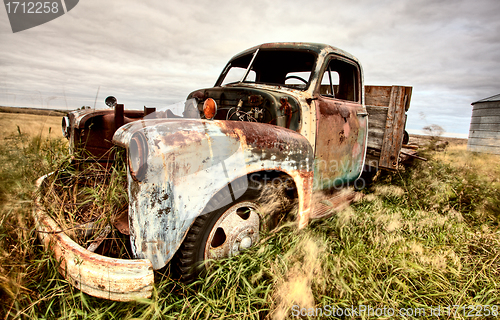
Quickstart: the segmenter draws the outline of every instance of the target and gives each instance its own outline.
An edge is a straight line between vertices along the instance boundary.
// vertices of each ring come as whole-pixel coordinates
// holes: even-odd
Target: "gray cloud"
[[[398,84],[414,86],[412,102],[407,127],[416,130],[434,122],[451,132],[468,133],[470,118],[471,102],[499,93],[500,55],[500,22],[497,16],[500,4],[497,0],[461,1],[436,0],[372,1],[365,0],[313,1],[224,1],[109,1],[83,0],[69,13],[49,23],[12,35],[5,11],[0,10],[0,105],[76,108],[85,105],[93,105],[99,87],[98,106],[103,106],[103,99],[108,95],[115,95],[127,107],[162,106],[182,100],[190,91],[213,85],[220,71],[231,56],[251,46],[271,41],[304,41],[328,43],[354,54],[363,64],[366,83],[385,85]]]

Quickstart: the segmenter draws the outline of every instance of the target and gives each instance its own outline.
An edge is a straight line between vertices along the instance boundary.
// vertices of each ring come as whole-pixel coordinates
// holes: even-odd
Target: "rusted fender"
[[[33,213],[37,231],[45,249],[53,251],[54,256],[59,263],[59,271],[73,286],[90,295],[95,297],[118,301],[131,301],[141,298],[147,298],[151,297],[154,281],[153,269],[150,260],[131,260],[110,258],[88,251],[76,243],[62,231],[58,224],[48,215],[44,212],[40,204],[40,200],[37,196]],[[38,189],[46,177],[45,175],[37,180]]]
[[[225,187],[232,193],[231,183],[237,179],[250,173],[268,170],[281,171],[291,176],[296,184],[299,197],[299,228],[308,224],[313,176],[313,149],[305,137],[291,130],[271,125],[251,122],[194,120],[184,119],[163,119],[161,120],[141,120],[127,124],[118,129],[113,138],[115,144],[128,148],[129,162],[128,179],[129,189],[129,223],[132,249],[134,257],[150,259],[155,269],[161,268],[167,264],[178,249],[195,218],[204,212],[209,212],[218,208],[205,208],[214,195]],[[234,194],[235,200],[244,193]],[[229,203],[218,203],[220,208]]]
[[[114,115],[115,110],[111,109],[101,109],[97,110],[93,109],[83,109],[81,110],[76,110],[69,113],[68,118],[68,124],[72,122],[75,129],[81,129],[85,128],[85,125],[88,120],[101,116],[110,116]],[[144,112],[141,110],[126,110],[125,113],[126,116],[130,116],[134,118],[142,118]],[[64,129],[62,134],[65,134]]]

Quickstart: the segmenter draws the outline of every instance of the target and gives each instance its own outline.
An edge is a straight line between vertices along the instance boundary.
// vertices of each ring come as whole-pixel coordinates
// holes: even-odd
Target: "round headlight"
[[[140,132],[133,133],[133,135],[129,144],[128,152],[129,154],[129,166],[132,178],[137,181],[141,181],[144,179],[147,168],[147,162],[148,148],[147,141],[144,135]]]
[[[62,118],[62,132],[64,137],[68,139],[69,139],[70,135],[70,122],[68,117],[66,116]]]

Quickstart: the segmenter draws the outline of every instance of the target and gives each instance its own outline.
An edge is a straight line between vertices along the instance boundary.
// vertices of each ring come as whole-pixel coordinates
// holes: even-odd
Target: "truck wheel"
[[[405,130],[403,134],[403,137],[402,144],[407,145],[409,142],[409,135],[407,131]]]
[[[248,190],[239,198],[221,208],[197,217],[176,254],[173,263],[174,271],[183,281],[188,283],[194,281],[199,274],[205,270],[204,260],[217,259],[234,256],[258,242],[260,226],[259,205],[258,201],[261,190],[250,184]],[[213,198],[206,207],[218,207],[218,203],[228,203],[233,197],[226,187]],[[242,188],[246,188],[246,183],[237,182],[231,184],[233,188],[233,194],[237,194]]]
[[[374,178],[378,171],[378,168],[370,166],[365,164],[364,167],[363,171],[360,177],[355,181],[354,186],[356,191],[360,191],[369,186],[372,184]]]

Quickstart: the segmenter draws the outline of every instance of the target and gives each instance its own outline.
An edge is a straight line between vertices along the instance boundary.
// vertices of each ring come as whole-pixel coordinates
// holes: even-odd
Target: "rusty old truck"
[[[150,296],[153,286],[153,270],[164,268],[169,263],[188,282],[198,275],[198,265],[203,261],[231,256],[256,244],[263,229],[275,226],[280,209],[263,210],[262,192],[266,186],[282,186],[283,196],[295,203],[295,220],[298,228],[305,228],[311,219],[325,216],[325,204],[313,206],[312,196],[316,191],[335,196],[334,191],[354,186],[362,187],[365,182],[360,176],[375,169],[396,170],[404,152],[402,148],[408,138],[405,128],[412,88],[403,86],[365,86],[361,65],[355,57],[333,46],[313,43],[268,43],[251,48],[234,56],[226,65],[213,87],[191,92],[184,103],[171,107],[128,110],[113,97],[106,98],[107,109],[85,109],[71,112],[63,120],[63,133],[69,140],[72,153],[82,149],[104,164],[114,161],[116,146],[127,152],[128,209],[122,229],[129,236],[133,259],[117,259],[98,254],[75,243],[41,207],[37,206],[34,215],[43,243],[53,251],[59,262],[60,272],[76,287],[93,296],[124,301]]]

